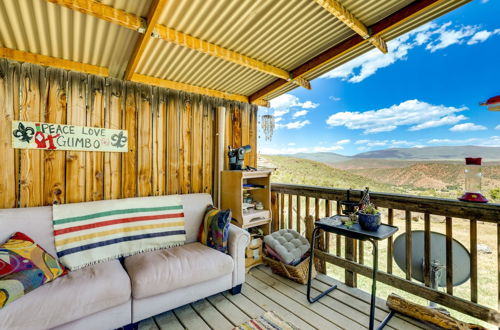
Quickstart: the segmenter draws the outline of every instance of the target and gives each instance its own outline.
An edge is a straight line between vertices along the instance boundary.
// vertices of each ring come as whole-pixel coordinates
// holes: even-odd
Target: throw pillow
[[[26,235],[17,231],[9,240],[0,246],[0,308],[23,296],[25,294],[61,276],[67,274],[67,270],[53,257]]]
[[[204,218],[199,231],[198,239],[201,243],[224,253],[227,253],[227,242],[229,234],[229,227],[231,219],[231,210],[220,210],[212,205],[209,205],[206,210]]]

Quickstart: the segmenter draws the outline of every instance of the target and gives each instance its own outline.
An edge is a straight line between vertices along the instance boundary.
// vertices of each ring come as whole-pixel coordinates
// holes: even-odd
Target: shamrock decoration
[[[35,132],[33,128],[31,127],[25,127],[20,121],[16,130],[14,130],[13,134],[15,137],[20,139],[20,141],[27,142],[29,143],[32,138],[33,137]]]

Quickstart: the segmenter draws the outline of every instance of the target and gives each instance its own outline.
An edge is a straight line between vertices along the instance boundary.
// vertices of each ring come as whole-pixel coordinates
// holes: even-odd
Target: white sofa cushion
[[[171,291],[213,279],[231,273],[234,267],[233,259],[228,255],[196,242],[182,246],[139,254],[126,258],[124,263],[131,280],[133,298],[140,299]]]
[[[68,274],[38,288],[0,310],[0,329],[46,329],[58,326],[130,301],[131,291],[129,278],[119,261],[114,260],[85,268]]]

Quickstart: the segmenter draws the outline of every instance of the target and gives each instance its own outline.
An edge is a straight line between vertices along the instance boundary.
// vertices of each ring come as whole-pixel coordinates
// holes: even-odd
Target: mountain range
[[[466,157],[482,157],[484,161],[496,161],[500,160],[500,147],[459,146],[440,146],[436,147],[406,148],[392,148],[365,152],[350,156],[346,156],[336,153],[330,152],[308,153],[299,153],[286,156],[311,160],[329,164],[333,164],[343,162],[349,162],[349,160],[366,159],[370,159],[376,162],[377,159],[384,160],[389,159],[399,161],[401,166],[407,165],[403,161],[424,161],[428,160],[449,161],[462,161]]]

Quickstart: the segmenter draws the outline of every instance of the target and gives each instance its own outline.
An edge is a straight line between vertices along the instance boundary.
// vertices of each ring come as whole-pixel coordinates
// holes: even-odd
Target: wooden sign
[[[55,150],[101,151],[102,152],[128,152],[128,136],[127,131],[114,129],[88,127],[68,125],[33,122],[19,121],[12,121],[12,142],[13,148],[28,149]]]

